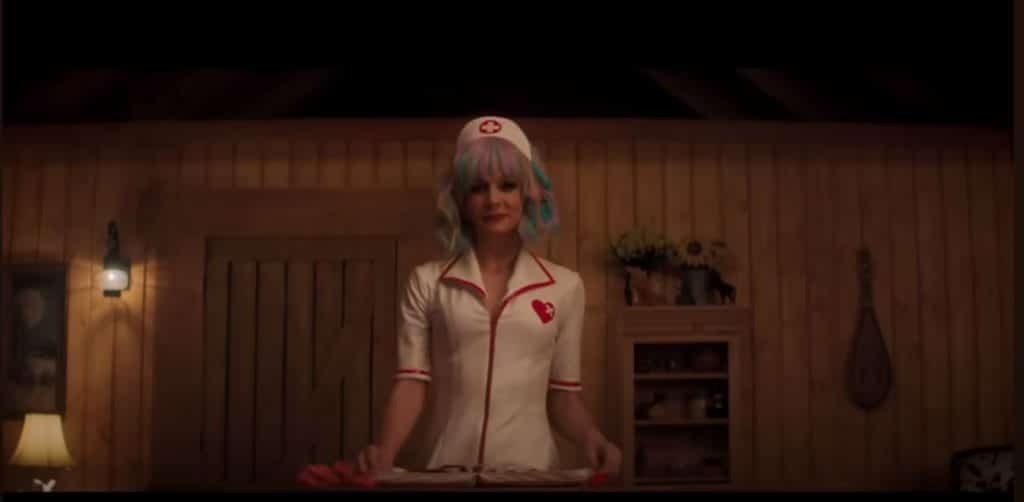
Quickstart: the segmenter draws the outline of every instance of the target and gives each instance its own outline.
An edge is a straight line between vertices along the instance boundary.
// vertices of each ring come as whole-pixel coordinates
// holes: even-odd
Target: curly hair
[[[521,188],[523,207],[523,217],[519,226],[519,234],[526,242],[545,237],[558,229],[559,217],[551,182],[544,169],[537,150],[531,146],[531,161],[509,142],[499,138],[485,138],[473,142],[456,152],[452,165],[440,180],[437,190],[437,209],[435,223],[435,234],[449,254],[459,254],[473,245],[473,233],[471,225],[463,216],[462,209],[471,187],[480,180],[497,174],[508,179],[516,181]]]

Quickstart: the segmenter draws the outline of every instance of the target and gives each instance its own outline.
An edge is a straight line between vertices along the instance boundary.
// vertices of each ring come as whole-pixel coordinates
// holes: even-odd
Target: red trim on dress
[[[478,452],[478,465],[483,465],[489,416],[491,393],[493,374],[493,365],[497,324],[506,305],[515,297],[527,291],[538,288],[551,285],[555,283],[554,278],[541,263],[539,259],[531,252],[528,252],[549,279],[547,282],[528,285],[521,288],[510,295],[504,300],[499,308],[497,316],[491,320],[489,355],[488,358],[488,368],[486,386],[483,423],[481,431],[481,437]]]
[[[483,288],[476,284],[460,278],[452,277],[447,277],[446,275],[449,271],[462,257],[462,254],[451,261],[445,268],[440,275],[439,280],[446,280],[451,281],[473,288],[482,297],[486,298],[486,293]]]
[[[398,369],[395,374],[418,374],[423,375],[430,376],[430,372],[425,370],[419,369]]]
[[[568,387],[581,387],[582,383],[578,381],[566,381],[550,379],[549,384]]]

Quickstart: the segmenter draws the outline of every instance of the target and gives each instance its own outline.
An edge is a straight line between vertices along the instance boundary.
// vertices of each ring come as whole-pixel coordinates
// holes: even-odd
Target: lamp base
[[[53,491],[56,485],[57,481],[56,479],[50,479],[44,482],[36,477],[33,481],[33,485],[40,487],[42,492],[49,492]]]

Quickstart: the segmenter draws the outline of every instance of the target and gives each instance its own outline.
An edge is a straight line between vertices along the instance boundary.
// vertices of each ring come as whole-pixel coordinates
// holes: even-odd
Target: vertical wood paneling
[[[286,380],[287,400],[284,414],[286,443],[290,456],[292,450],[297,449],[304,454],[296,454],[294,458],[304,465],[313,461],[313,444],[306,439],[305,431],[316,425],[310,420],[311,414],[312,367],[314,359],[314,324],[315,306],[313,301],[315,292],[313,265],[309,263],[291,262],[287,267],[287,318],[285,347],[286,355]]]
[[[597,143],[588,142],[580,144],[579,159],[579,191],[582,195],[579,199],[579,233],[578,256],[579,272],[587,289],[587,306],[604,307],[606,302],[608,250],[607,243],[609,239],[615,239],[618,235],[610,235],[607,226],[608,213],[606,209],[608,199],[606,158],[607,152],[605,145]],[[610,297],[617,302],[623,301],[624,295]]]
[[[161,146],[156,148],[153,154],[156,184],[159,189],[170,191],[176,191],[182,183],[182,151],[180,148],[171,146]]]
[[[319,145],[319,149],[321,153],[322,159],[319,166],[320,170],[319,183],[321,187],[329,189],[345,188],[348,184],[348,145],[342,141],[330,141]]]
[[[3,190],[2,213],[3,223],[2,250],[4,262],[11,262],[14,222],[14,213],[17,206],[17,177],[21,154],[19,149],[11,148],[0,149],[0,153],[3,157],[2,173],[3,177]]]
[[[348,181],[345,186],[355,189],[369,189],[374,188],[377,179],[375,162],[374,145],[367,141],[353,141],[348,146],[347,167],[348,165]]]
[[[526,242],[525,246],[527,250],[535,255],[544,259],[550,259],[550,251],[551,235],[549,234],[534,240]],[[541,152],[542,162],[546,164],[544,160],[546,157],[545,152],[547,151],[546,146],[543,140],[534,139],[532,142],[534,148]],[[548,170],[549,177],[551,172]]]
[[[805,232],[804,155],[798,147],[786,147],[779,152],[777,165],[779,206],[778,211],[778,247],[782,365],[782,420],[783,446],[785,451],[783,460],[784,478],[792,484],[810,478],[810,456],[811,452],[809,394],[809,370],[808,343],[806,329],[807,292],[805,262],[805,244],[803,238]]]
[[[397,350],[397,341],[393,334],[393,327],[397,321],[398,299],[395,271],[398,263],[397,249],[410,240],[382,246],[375,254],[370,272],[373,282],[373,311],[370,343],[372,344],[373,357],[369,371],[370,385],[368,386],[372,391],[368,430],[372,438],[377,438],[375,427],[380,423],[387,401],[397,362],[393,355]],[[418,245],[420,253],[431,254],[436,248],[432,242],[428,245],[424,242]],[[425,235],[422,241],[426,241],[430,238]]]
[[[636,216],[635,187],[636,179],[632,144],[624,142],[614,142],[607,145],[607,202],[606,206],[607,228],[608,237],[614,239],[637,225]],[[614,292],[616,303],[622,303],[619,294]]]
[[[728,248],[731,257],[723,273],[726,280],[731,282],[736,288],[736,304],[743,306],[750,306],[750,266],[751,259],[750,250],[750,225],[748,185],[748,173],[746,161],[746,151],[743,145],[730,144],[725,146],[722,153],[721,177],[723,204],[723,238]]]
[[[39,178],[33,157],[35,153],[23,149],[16,154],[15,165],[10,166],[5,174],[11,174],[10,183],[15,190],[13,195],[16,209],[12,211],[11,236],[9,247],[5,251],[9,262],[23,262],[34,258],[38,250]],[[10,458],[17,444],[23,420],[3,420],[3,458]],[[5,486],[11,486],[18,481],[19,471],[16,467],[5,464]]]
[[[229,188],[234,186],[235,180],[236,156],[236,146],[232,143],[222,142],[218,142],[209,145],[207,149],[208,158],[206,168],[207,179],[206,186],[213,188]]]
[[[405,186],[405,158],[404,143],[397,141],[387,141],[377,144],[377,172],[378,180],[377,187],[385,189],[397,189]]]
[[[948,285],[953,284],[947,278],[947,253],[946,245],[949,222],[945,214],[946,197],[943,190],[944,178],[937,149],[921,148],[915,151],[914,168],[917,196],[918,224],[919,291],[920,295],[919,323],[922,336],[923,381],[930,383],[923,388],[925,424],[923,424],[925,469],[922,473],[926,487],[944,486],[952,441],[952,430],[958,427],[952,408],[952,383],[959,378],[951,370],[951,338],[955,332],[950,322],[950,312],[947,296]]]
[[[692,189],[690,151],[689,143],[670,142],[666,145],[665,178],[666,194],[665,202],[666,216],[665,226],[667,238],[678,243],[682,243],[693,235],[692,208]]]
[[[228,376],[227,381],[227,427],[225,436],[227,443],[227,477],[230,482],[245,482],[253,479],[253,467],[255,398],[256,326],[258,276],[257,264],[250,262],[236,262],[231,264],[230,289],[230,328],[227,343]]]
[[[236,145],[236,158],[234,170],[234,188],[245,189],[259,188],[263,187],[263,167],[265,154],[264,150],[270,148],[263,143],[249,142],[241,142]]]
[[[978,360],[978,389],[979,442],[990,445],[1009,441],[1008,431],[1004,430],[1004,422],[1000,400],[1003,395],[1002,389],[1010,383],[1001,381],[1000,335],[999,294],[997,277],[999,264],[996,243],[995,212],[995,189],[993,185],[993,152],[971,148],[968,152],[970,231],[971,252],[973,256],[975,284],[973,299],[975,303],[975,326]]]
[[[77,463],[76,469],[62,470],[57,483],[68,490],[82,490],[85,485],[85,468],[91,461],[85,448],[84,429],[86,418],[87,371],[91,331],[91,307],[94,296],[98,294],[98,288],[93,287],[94,235],[95,178],[97,174],[95,153],[91,150],[77,149],[73,151],[68,171],[68,222],[67,231],[68,295],[66,409],[64,418],[65,436],[69,452]]]
[[[892,148],[887,154],[887,162],[892,243],[892,296],[891,301],[892,353],[893,368],[899,368],[893,383],[898,418],[896,443],[897,447],[891,472],[892,480],[889,487],[899,489],[915,489],[920,487],[924,447],[924,405],[923,396],[922,335],[918,327],[919,293],[918,232],[915,175],[912,153],[908,148]]]
[[[636,211],[637,225],[658,234],[665,233],[665,215],[666,187],[664,177],[664,144],[650,141],[641,141],[636,144]]]
[[[406,147],[406,153],[405,174],[406,186],[411,189],[432,189],[434,186],[433,159],[433,144],[428,141],[417,140],[409,142]]]
[[[434,180],[438,180],[450,170],[453,163],[455,150],[454,144],[450,141],[444,141],[434,142],[434,160],[433,164]]]
[[[318,145],[311,141],[296,141],[291,144],[291,148],[288,160],[290,167],[288,170],[290,178],[288,185],[295,188],[316,188],[320,181],[320,171]]]
[[[721,197],[719,166],[721,155],[721,146],[714,144],[707,144],[702,143],[693,145],[692,189],[693,193],[692,202],[693,206],[692,213],[694,220],[694,237],[705,240],[722,238]]]
[[[723,271],[724,279],[731,282],[737,289],[736,304],[746,306],[750,306],[750,221],[748,179],[746,148],[742,145],[731,144],[724,147],[722,155],[721,177],[722,183],[724,238],[731,256]],[[736,440],[741,444],[754,445],[754,418],[752,408],[744,415],[733,412],[734,428],[736,432]],[[736,476],[743,480],[751,480],[754,472],[753,457],[748,454],[733,460],[732,464]],[[740,399],[748,403],[753,400],[753,374],[743,374],[740,386]],[[749,359],[748,355],[743,358],[746,364]]]
[[[228,342],[229,338],[232,300],[230,296],[231,280],[231,272],[228,261],[223,260],[210,262],[205,272],[206,281],[204,348],[204,375],[203,391],[204,395],[202,445],[205,481],[211,483],[223,481],[227,478],[225,458],[228,394]]]
[[[603,247],[601,262],[608,264],[607,243],[608,239],[617,239],[622,233],[635,227],[635,170],[632,144],[625,142],[617,141],[606,144],[605,182],[606,198],[603,209],[607,226],[606,231],[606,239],[599,244]],[[614,354],[621,354],[621,345],[616,336],[607,336],[608,333],[615,333],[616,312],[624,308],[624,279],[621,273],[609,273],[605,281],[606,291],[604,291],[606,311],[608,315],[605,328],[605,365],[609,375],[619,374],[622,361]],[[616,382],[609,385],[606,391],[606,401],[612,411],[620,413],[624,406],[633,405],[621,402],[621,383]],[[594,293],[588,296],[602,295],[602,291],[589,287]],[[587,162],[591,162],[590,153],[585,150]],[[616,422],[617,429],[622,428],[617,417]]]
[[[360,451],[367,446],[372,430],[370,419],[373,404],[370,392],[372,387],[370,341],[373,336],[373,302],[374,296],[373,265],[371,261],[346,261],[344,279],[343,344],[353,349],[344,355],[351,358],[343,377],[343,404],[340,426],[342,430],[341,449],[342,458],[355,459]],[[332,364],[341,364],[339,360]]]
[[[113,407],[111,427],[112,437],[112,490],[126,491],[139,484],[142,475],[141,468],[143,461],[140,439],[141,434],[142,372],[142,310],[145,281],[145,266],[142,237],[138,232],[137,211],[132,203],[138,193],[142,193],[146,177],[154,171],[151,155],[140,149],[132,148],[123,151],[119,175],[122,179],[121,193],[117,195],[122,204],[117,218],[121,252],[132,259],[130,267],[131,279],[130,286],[114,304],[115,322],[114,334]]]
[[[318,430],[314,458],[317,463],[331,463],[340,457],[343,392],[340,382],[320,380],[319,375],[326,371],[327,366],[335,362],[328,359],[331,347],[340,340],[342,322],[343,280],[343,265],[337,262],[322,262],[315,265],[315,333],[313,343],[314,364],[313,369],[313,388],[325,387],[336,389],[334,402],[323,406],[315,404],[315,409],[322,409],[325,414],[316,417]]]
[[[861,204],[862,234],[864,245],[871,251],[872,267],[873,303],[882,337],[892,362],[893,348],[893,337],[891,318],[891,299],[892,251],[890,225],[892,215],[889,200],[890,184],[881,149],[876,147],[868,147],[863,151],[865,163],[861,179]],[[896,427],[896,403],[900,397],[896,386],[892,386],[886,399],[880,406],[867,414],[867,441],[868,453],[865,466],[866,474],[865,487],[885,487],[895,468],[894,461]]]
[[[809,479],[821,483],[834,483],[840,479],[835,470],[837,446],[833,412],[835,408],[832,395],[838,387],[834,367],[838,359],[834,354],[833,331],[835,326],[834,317],[834,251],[833,247],[835,227],[834,214],[831,208],[833,197],[834,153],[821,146],[811,146],[806,151],[806,179],[804,194],[806,198],[804,244],[806,248],[807,278],[807,335],[810,386],[809,395],[810,424]]]
[[[1000,150],[996,152],[994,173],[996,222],[995,231],[997,236],[1000,306],[1000,348],[999,352],[1001,356],[999,381],[1004,383],[998,402],[1002,405],[999,415],[1004,419],[1004,429],[1008,435],[1006,441],[1012,442],[1014,437],[1014,390],[1015,385],[1014,308],[1014,248],[1015,244],[1014,223],[1014,168],[1009,150]]]
[[[40,210],[42,182],[42,170],[38,168],[41,161],[39,150],[25,150],[22,154],[17,173],[13,181],[15,185],[15,202],[17,209],[14,213],[12,240],[10,250],[12,262],[30,263],[37,259],[39,248]]]
[[[753,405],[756,418],[754,448],[756,481],[763,485],[773,485],[783,478],[783,457],[781,402],[784,395],[781,383],[782,352],[780,327],[779,272],[779,255],[777,239],[778,217],[778,193],[776,181],[777,170],[771,148],[764,145],[751,145],[749,152],[749,172],[751,186],[757,186],[758,190],[751,190],[751,250],[756,260],[752,260],[752,297],[754,325],[753,354],[754,391],[755,399]]]
[[[85,488],[89,490],[109,490],[111,486],[112,439],[113,435],[112,398],[116,319],[115,300],[103,297],[101,291],[95,291],[92,297],[90,330],[87,339],[87,389],[85,427],[85,453],[89,460],[84,467]],[[108,222],[118,219],[122,208],[125,181],[118,150],[109,148],[101,151],[96,181],[96,204],[95,217],[92,227],[92,274],[97,277],[102,271],[102,258],[106,252]]]
[[[291,183],[291,162],[292,148],[290,142],[283,140],[274,140],[263,145],[262,172],[262,186],[266,188],[288,188]],[[305,170],[308,174],[309,169]]]
[[[586,290],[586,300],[588,311],[584,327],[584,334],[588,342],[584,344],[584,372],[589,368],[598,368],[596,372],[583,374],[584,378],[596,379],[584,383],[585,397],[595,404],[595,416],[604,417],[603,425],[610,437],[618,437],[618,417],[611,411],[619,409],[612,404],[618,401],[611,398],[615,391],[604,378],[608,373],[611,359],[607,358],[606,333],[608,317],[589,316],[589,312],[605,312],[608,256],[607,246],[606,179],[606,149],[603,144],[587,142],[579,144],[575,150],[578,160],[576,175],[578,182],[576,204],[578,208],[577,255],[574,260]],[[552,154],[559,156],[557,147]]]
[[[579,226],[580,214],[578,206],[578,191],[579,187],[576,152],[576,144],[568,141],[559,141],[551,144],[549,158],[550,174],[555,194],[560,223],[558,231],[551,241],[551,260],[573,270],[578,270],[577,247],[579,240]]]
[[[150,247],[150,243],[146,243],[145,290],[143,304],[143,344],[141,385],[142,389],[142,401],[141,406],[142,422],[140,442],[143,460],[142,473],[143,480],[141,486],[147,486],[152,478],[152,432],[154,397],[154,387],[155,335],[158,315],[156,307],[157,289],[153,287],[155,275],[160,271]],[[183,183],[184,167],[182,163],[184,159],[182,150],[176,147],[158,148],[155,160],[161,181],[164,185],[164,189],[173,193],[179,191]]]
[[[847,360],[855,330],[860,300],[860,285],[857,272],[856,253],[862,242],[860,191],[860,173],[864,166],[860,150],[854,147],[839,148],[840,157],[834,180],[836,230],[834,237],[836,255],[833,262],[837,272],[835,301],[838,305],[838,323],[835,333],[841,363],[834,368],[842,397],[836,408],[836,421],[839,428],[837,449],[843,453],[835,468],[842,473],[842,480],[853,486],[860,486],[864,481],[867,452],[866,444],[865,417],[847,398],[845,373]]]
[[[259,268],[256,352],[256,368],[255,383],[257,391],[255,397],[255,439],[254,446],[255,474],[258,479],[269,479],[285,451],[283,430],[284,362],[285,345],[284,336],[285,308],[285,263],[260,263]]]
[[[203,187],[207,185],[207,165],[211,159],[208,152],[208,145],[199,143],[189,143],[184,146],[182,152],[181,175],[181,185],[184,187]]]
[[[42,198],[40,208],[39,248],[39,260],[51,263],[59,263],[65,260],[65,244],[67,209],[67,166],[64,152],[60,150],[47,152],[44,160],[45,164],[42,170]]]
[[[962,148],[946,147],[941,152],[943,203],[945,209],[946,249],[945,275],[947,283],[949,317],[948,321],[951,356],[950,379],[952,386],[952,447],[957,450],[976,447],[979,439],[978,394],[978,360],[974,318],[974,268],[971,242],[969,189],[965,153]]]
[[[201,371],[180,371],[181,368],[192,368],[202,361],[203,312],[197,299],[202,297],[205,262],[205,247],[200,239],[196,239],[188,234],[194,229],[186,227],[174,229],[173,234],[184,237],[177,239],[160,239],[165,246],[153,249],[157,266],[147,268],[147,279],[152,281],[159,293],[154,295],[157,325],[174,324],[178,329],[171,335],[162,330],[154,338],[153,351],[158,372],[152,382],[154,395],[152,419],[154,431],[160,432],[151,436],[151,446],[154,460],[152,469],[153,481],[162,483],[191,481],[200,479],[202,416],[199,412],[189,413],[190,407],[200,402],[202,393],[194,390],[203,386]],[[162,371],[169,371],[174,375],[173,379],[159,377]]]

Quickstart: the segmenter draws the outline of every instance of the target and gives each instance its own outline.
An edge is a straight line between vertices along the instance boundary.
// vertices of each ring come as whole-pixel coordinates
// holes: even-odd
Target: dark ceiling
[[[962,22],[956,32],[941,26],[919,36],[908,23],[902,30],[905,38],[928,50],[904,59],[867,57],[853,59],[831,58],[831,64],[774,65],[770,64],[633,64],[553,63],[531,64],[527,72],[464,65],[448,69],[429,58],[380,63],[374,65],[317,61],[309,57],[304,65],[281,58],[258,66],[250,64],[256,49],[248,52],[249,59],[204,57],[204,49],[218,46],[212,39],[198,42],[183,29],[165,43],[181,44],[189,38],[200,51],[147,51],[123,57],[149,42],[140,28],[101,51],[86,52],[81,48],[96,40],[96,33],[112,33],[96,24],[67,22],[56,28],[45,11],[10,11],[4,13],[3,121],[8,125],[156,120],[271,119],[373,117],[449,117],[490,113],[517,116],[554,117],[653,117],[720,120],[751,120],[965,125],[1002,128],[1011,127],[1010,23],[991,13],[978,17],[970,33]],[[270,42],[280,44],[295,32],[281,31]],[[885,43],[882,50],[902,54],[897,42]],[[49,23],[44,37],[29,20]],[[22,10],[36,2],[18,3]],[[959,10],[954,15],[964,17],[969,11]],[[951,47],[960,51],[952,58]]]

